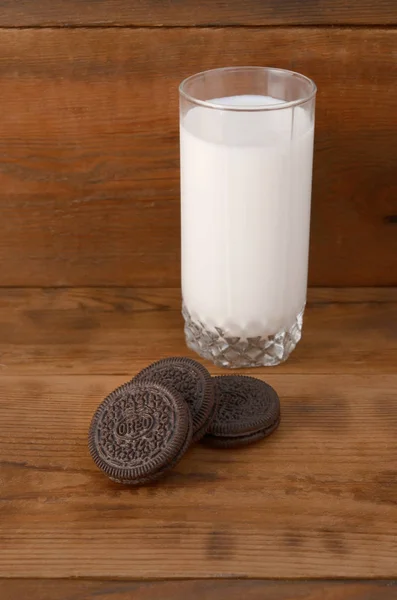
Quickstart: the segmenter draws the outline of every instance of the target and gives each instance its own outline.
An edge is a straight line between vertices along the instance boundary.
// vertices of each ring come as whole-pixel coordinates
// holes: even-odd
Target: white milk
[[[184,116],[181,125],[182,266],[182,287],[184,303],[192,318],[201,322],[209,329],[217,327],[224,329],[229,336],[253,337],[271,335],[291,327],[305,304],[306,297],[313,145],[313,127],[308,113],[301,107],[259,112],[233,111],[194,107]],[[216,103],[250,106],[281,103],[273,98],[262,96],[237,96],[212,100]]]

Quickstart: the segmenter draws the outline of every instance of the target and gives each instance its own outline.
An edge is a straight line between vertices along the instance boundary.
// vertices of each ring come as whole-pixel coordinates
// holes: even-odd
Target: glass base
[[[185,321],[185,334],[187,346],[202,357],[209,360],[218,366],[229,368],[246,368],[264,366],[274,366],[284,362],[295,348],[301,337],[302,325],[304,309],[298,314],[294,323],[288,330],[283,330],[273,335],[266,337],[254,337],[245,339],[240,337],[229,337],[225,331],[220,328],[213,330],[206,328],[201,322],[193,320],[185,307],[183,307],[183,314]]]

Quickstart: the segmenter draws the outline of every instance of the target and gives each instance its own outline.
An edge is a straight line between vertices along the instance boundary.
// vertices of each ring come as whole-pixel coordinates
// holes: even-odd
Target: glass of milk
[[[199,73],[183,81],[180,88],[181,206],[182,234],[182,293],[187,345],[203,357],[223,367],[235,368],[274,365],[286,360],[301,338],[302,320],[306,301],[316,85],[305,76],[283,69],[255,67],[232,67]]]

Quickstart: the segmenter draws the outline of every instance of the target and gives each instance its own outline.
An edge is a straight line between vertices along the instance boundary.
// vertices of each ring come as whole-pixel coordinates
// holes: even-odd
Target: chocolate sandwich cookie
[[[149,381],[158,383],[171,389],[175,389],[185,400],[191,411],[193,422],[193,441],[197,441],[203,437],[207,431],[213,419],[216,410],[213,381],[207,369],[195,360],[183,357],[175,357],[163,359],[142,370],[133,380],[134,382]]]
[[[280,403],[278,395],[271,386],[260,380],[246,376],[221,376],[213,378],[218,407],[215,416],[204,440],[207,443],[215,447],[230,448],[246,445],[252,443],[270,435],[278,426],[280,421]]]
[[[154,481],[177,464],[190,445],[192,438],[192,418],[186,403],[179,393],[174,390],[150,381],[143,381],[139,383],[127,383],[112,392],[102,403],[94,414],[89,431],[89,450],[96,465],[114,481],[126,484],[139,485]]]

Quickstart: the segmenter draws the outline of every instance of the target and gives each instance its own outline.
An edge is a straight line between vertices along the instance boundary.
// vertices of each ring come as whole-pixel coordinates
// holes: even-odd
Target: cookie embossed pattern
[[[162,359],[145,368],[132,380],[113,391],[102,403],[94,414],[89,431],[89,449],[96,464],[111,480],[125,484],[140,485],[154,481],[164,475],[178,463],[193,442],[200,440],[209,445],[219,448],[232,448],[248,445],[269,435],[278,427],[280,420],[280,405],[277,393],[266,383],[251,377],[241,376],[212,377],[204,366],[189,358],[179,357]]]
[[[150,380],[172,388],[179,392],[189,406],[192,413],[193,423],[193,441],[197,441],[206,433],[209,424],[212,420],[215,408],[215,404],[214,389],[212,379],[206,368],[196,361],[188,358],[181,357],[163,359],[151,365],[144,369],[135,377],[134,381]]]
[[[192,441],[192,419],[187,405],[179,393],[152,382],[145,381],[140,383],[127,383],[110,394],[100,406],[93,417],[89,434],[89,448],[96,465],[116,482],[132,484],[143,484],[157,479],[180,460]]]
[[[247,376],[220,376],[214,378],[215,392],[218,399],[218,409],[205,439],[207,443],[215,447],[233,448],[263,439],[272,433],[278,426],[280,422],[280,403],[278,395],[272,387],[263,381]]]

